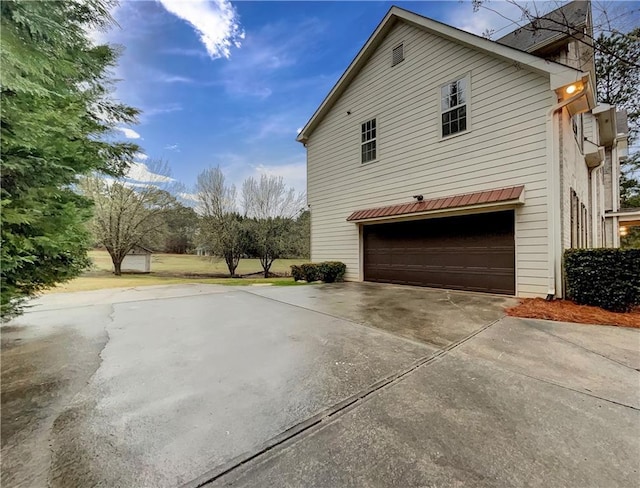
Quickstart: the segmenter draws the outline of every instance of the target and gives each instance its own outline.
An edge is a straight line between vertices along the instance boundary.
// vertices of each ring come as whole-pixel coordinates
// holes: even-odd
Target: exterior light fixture
[[[568,95],[573,95],[577,93],[581,90],[583,89],[583,84],[578,82],[570,85],[565,88],[565,93]]]

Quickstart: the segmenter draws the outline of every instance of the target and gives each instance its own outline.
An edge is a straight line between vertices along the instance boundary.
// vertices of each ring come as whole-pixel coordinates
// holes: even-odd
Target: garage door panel
[[[475,267],[486,268],[485,264],[488,260],[493,268],[513,268],[513,247],[497,247],[492,249],[482,248],[467,248],[463,247],[410,249],[394,249],[388,250],[384,253],[366,254],[370,257],[369,264],[385,264],[407,266],[429,267],[434,265],[448,267]]]
[[[510,294],[515,294],[515,266],[514,221],[513,211],[368,226],[364,228],[364,268],[365,280],[374,281]]]

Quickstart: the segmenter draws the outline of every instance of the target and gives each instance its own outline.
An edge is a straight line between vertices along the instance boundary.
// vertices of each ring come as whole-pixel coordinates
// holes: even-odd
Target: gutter
[[[559,140],[559,126],[558,119],[555,114],[566,106],[584,96],[589,86],[586,82],[580,91],[573,96],[554,105],[548,110],[546,120],[547,156],[548,166],[547,170],[548,206],[548,213],[550,217],[548,220],[549,230],[548,255],[548,293],[546,299],[551,300],[555,297],[560,286],[557,282],[561,274],[562,261],[558,254],[561,247],[561,234],[559,198],[561,194]]]

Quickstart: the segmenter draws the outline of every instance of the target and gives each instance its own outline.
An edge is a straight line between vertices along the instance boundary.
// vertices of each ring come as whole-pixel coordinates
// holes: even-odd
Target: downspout
[[[611,149],[611,174],[612,186],[611,184],[612,192],[612,206],[613,212],[618,212],[620,209],[620,161],[618,158],[618,138],[616,134],[615,142]],[[620,226],[619,217],[616,216],[612,218],[612,248],[620,248],[620,239],[619,228]]]
[[[599,202],[597,202],[595,197],[596,193],[595,188],[597,186],[597,182],[594,178],[595,171],[603,167],[606,161],[606,152],[605,154],[604,160],[599,163],[596,167],[588,169],[590,185],[589,189],[591,201],[591,247],[604,247],[603,243],[605,238],[604,233],[602,236],[602,242],[598,243],[596,238],[598,234],[598,227],[601,227],[601,221],[596,219],[599,215],[595,212]]]
[[[567,105],[575,101],[584,95],[588,85],[584,85],[582,90],[571,97],[552,106],[547,113],[546,125],[547,133],[547,157],[548,165],[547,172],[548,204],[548,224],[549,228],[548,257],[548,293],[546,299],[551,300],[556,296],[559,285],[558,281],[561,275],[562,260],[559,251],[561,247],[560,209],[559,200],[561,196],[559,138],[559,123],[555,114]]]

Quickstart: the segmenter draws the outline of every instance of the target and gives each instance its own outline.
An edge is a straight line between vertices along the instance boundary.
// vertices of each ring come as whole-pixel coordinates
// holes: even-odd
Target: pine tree
[[[111,46],[94,46],[86,33],[91,29],[107,28],[112,22],[109,12],[110,3],[104,0],[71,0],[42,2],[18,0],[4,0],[0,2],[1,24],[0,78],[1,178],[1,316],[5,317],[18,313],[23,300],[48,287],[77,276],[88,264],[87,249],[90,242],[85,225],[91,214],[91,203],[73,189],[79,176],[95,172],[118,175],[124,172],[138,148],[134,144],[114,142],[113,133],[117,124],[135,122],[138,111],[111,99],[112,82],[107,71],[116,64],[118,54]]]

